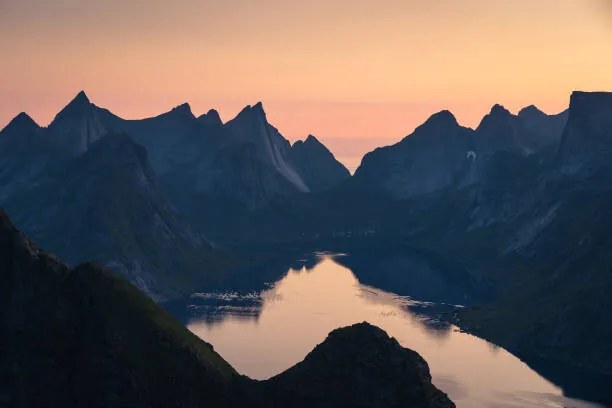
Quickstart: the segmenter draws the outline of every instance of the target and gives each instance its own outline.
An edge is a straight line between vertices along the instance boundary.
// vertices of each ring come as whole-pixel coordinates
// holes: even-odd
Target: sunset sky
[[[263,101],[270,121],[291,141],[314,133],[346,164],[353,168],[367,150],[399,140],[435,111],[449,108],[463,125],[475,126],[493,103],[501,103],[513,111],[532,103],[551,114],[566,108],[571,90],[612,90],[612,0],[420,0],[313,0],[302,2],[271,0],[248,1],[170,0],[54,0],[0,0],[0,128],[20,111],[26,111],[44,126],[82,88],[94,102],[125,118],[140,118],[160,113],[187,101],[197,115],[215,107],[227,121],[245,105]]]

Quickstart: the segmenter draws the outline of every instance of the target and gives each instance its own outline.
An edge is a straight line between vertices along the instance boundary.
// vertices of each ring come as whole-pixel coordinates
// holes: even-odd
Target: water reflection
[[[239,371],[254,378],[264,379],[283,371],[299,361],[333,329],[365,320],[381,327],[402,344],[419,352],[429,362],[434,383],[451,396],[460,407],[519,407],[564,406],[585,407],[593,405],[563,398],[561,391],[506,351],[470,335],[458,332],[454,326],[434,323],[410,309],[419,302],[361,284],[350,269],[341,265],[330,256],[322,256],[311,268],[290,269],[283,278],[260,293],[197,294],[191,299],[189,329],[207,341]]]

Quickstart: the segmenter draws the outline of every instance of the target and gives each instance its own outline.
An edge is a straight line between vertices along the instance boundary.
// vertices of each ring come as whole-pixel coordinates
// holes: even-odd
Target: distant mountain
[[[9,123],[5,128],[0,131],[0,137],[4,138],[17,136],[25,134],[39,133],[42,129],[27,113],[21,112],[13,119]]]
[[[85,93],[81,91],[77,95],[66,107],[59,112],[49,126],[49,131],[54,139],[70,154],[76,156],[81,154],[88,150],[88,148],[100,138],[106,134],[112,131],[115,124],[119,119],[107,110],[98,107],[92,104]]]
[[[474,132],[470,129],[461,127],[451,113],[446,110],[433,115],[422,125],[416,128],[414,132],[395,145],[379,148],[365,155],[353,178],[354,184],[357,188],[384,192],[395,198],[406,198],[436,192],[452,186],[467,186],[473,182],[476,159]]]
[[[324,191],[336,186],[351,177],[346,167],[336,160],[334,156],[316,137],[310,135],[303,141],[297,141],[292,146],[290,156],[294,165],[311,191]]]
[[[240,375],[207,343],[202,341],[134,287],[104,268],[88,263],[71,269],[40,249],[14,228],[6,215],[0,211],[0,312],[0,405],[15,407],[46,406],[104,407],[111,406],[158,407],[330,406],[378,407],[401,406],[428,407],[455,407],[448,397],[433,386],[427,364],[416,352],[403,348],[381,330],[365,323],[334,331],[299,364],[271,380],[254,381]]]
[[[557,114],[549,115],[543,112],[533,105],[531,105],[520,110],[518,114],[518,119],[521,124],[522,128],[526,130],[527,134],[533,137],[526,140],[527,145],[531,146],[532,151],[537,152],[552,146],[557,147],[561,140],[561,136],[565,127],[568,117],[569,110],[565,110]]]
[[[549,160],[561,141],[561,135],[567,119],[567,111],[550,117],[533,106],[524,109],[516,116],[500,105],[494,105],[475,130],[460,126],[450,112],[442,111],[432,116],[411,134],[395,145],[377,149],[365,155],[355,174],[353,185],[358,189],[384,192],[392,197],[402,199],[440,192],[446,189],[461,189],[485,183],[492,173],[500,173],[497,162],[510,160],[513,155],[514,166],[522,166],[523,158],[534,155]]]
[[[203,114],[197,118],[200,123],[204,126],[209,128],[213,128],[213,129],[221,127],[223,123],[218,112],[214,109],[210,109],[206,114]]]
[[[205,127],[201,125],[193,114],[189,105],[185,103],[175,107],[169,111],[155,117],[138,120],[122,120],[115,126],[115,130],[127,133],[133,140],[145,147],[151,159],[151,164],[158,175],[163,175],[182,165],[189,164],[198,159],[199,152],[206,147],[206,135],[204,131]]]
[[[56,166],[68,158],[61,145],[48,135],[47,130],[39,126],[25,113],[19,113],[0,133],[0,203],[18,191],[33,187],[47,177],[47,171],[52,167]]]
[[[597,172],[609,171],[612,155],[612,93],[604,92],[574,92],[571,97],[568,122],[563,134],[557,157],[559,166],[564,173],[587,176]]]
[[[542,112],[532,105],[521,110],[518,115],[514,115],[501,105],[494,105],[489,114],[484,117],[476,130],[476,138],[479,152],[483,155],[501,152],[506,152],[525,156],[540,152],[544,149],[558,146],[567,117],[567,112],[549,116]]]
[[[508,349],[530,363],[540,367],[569,394],[611,403],[612,399],[609,386],[612,379],[611,363],[612,325],[609,318],[612,308],[609,294],[612,289],[612,258],[608,249],[610,245],[612,186],[609,169],[612,158],[612,93],[593,93],[575,92],[571,99],[566,127],[555,157],[544,166],[534,166],[533,162],[524,162],[522,167],[514,166],[505,173],[514,173],[513,186],[503,185],[488,195],[497,198],[489,201],[490,213],[496,215],[456,240],[475,244],[483,235],[489,237],[489,243],[494,243],[490,251],[500,258],[494,274],[503,288],[499,297],[489,304],[459,314],[459,325]],[[502,216],[512,208],[513,218]],[[575,373],[564,377],[563,372]],[[577,374],[585,380],[577,381]]]
[[[199,284],[210,283],[227,272],[228,260],[217,252],[201,237],[193,233],[179,218],[168,202],[156,179],[145,150],[123,134],[109,134],[95,141],[84,154],[67,162],[54,176],[31,189],[11,197],[5,204],[19,226],[71,264],[89,260],[95,260],[119,272],[148,294],[160,298],[177,295],[192,289]]]
[[[227,200],[249,207],[258,207],[267,203],[273,198],[330,188],[349,175],[341,164],[336,161],[328,150],[316,140],[309,140],[293,149],[290,144],[268,121],[261,103],[245,107],[235,118],[224,124],[214,109],[196,119],[188,104],[182,104],[165,113],[155,117],[138,120],[125,120],[91,103],[84,92],[80,92],[56,117],[49,127],[49,131],[53,137],[69,154],[76,156],[83,153],[98,139],[108,133],[127,133],[132,139],[146,148],[154,169],[170,190],[175,191],[179,185],[182,190],[189,186],[192,194],[205,195],[215,200]],[[310,159],[317,159],[312,163],[306,163]]]

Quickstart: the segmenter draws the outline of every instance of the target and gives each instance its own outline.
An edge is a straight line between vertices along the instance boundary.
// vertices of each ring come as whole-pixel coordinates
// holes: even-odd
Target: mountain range
[[[483,296],[480,303],[447,317],[461,327],[503,346],[529,362],[546,360],[594,375],[593,383],[608,384],[612,374],[609,291],[612,287],[612,260],[608,254],[612,196],[612,92],[573,92],[567,111],[549,116],[531,105],[514,114],[496,104],[474,130],[460,125],[450,111],[439,111],[398,143],[367,153],[353,177],[313,135],[292,145],[268,121],[261,103],[246,107],[233,119],[224,124],[214,109],[197,118],[186,103],[154,118],[127,121],[92,103],[82,92],[44,129],[25,114],[19,114],[0,134],[0,203],[23,230],[72,265],[91,259],[111,268],[157,299],[174,298],[197,286],[206,287],[224,279],[260,251],[275,252],[324,249],[362,251],[375,246],[406,248],[444,260],[469,278],[469,287],[482,284],[492,296]],[[612,401],[606,386],[594,390],[597,399]]]

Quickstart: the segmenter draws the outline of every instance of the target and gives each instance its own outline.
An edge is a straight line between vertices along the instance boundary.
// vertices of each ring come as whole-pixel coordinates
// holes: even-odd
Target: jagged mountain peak
[[[298,140],[293,143],[293,147],[308,146],[324,146],[314,135],[310,134],[303,140]]]
[[[88,113],[92,111],[95,106],[90,100],[87,96],[84,91],[80,91],[56,116],[50,126],[51,128],[58,122],[64,119],[69,118],[79,117]]]
[[[314,136],[315,135],[309,134],[305,140],[304,143],[308,143],[321,144],[321,142]]]
[[[489,113],[484,116],[477,128],[476,131],[487,131],[491,129],[496,129],[500,126],[504,126],[515,117],[510,111],[500,104],[494,104]]]
[[[245,120],[262,119],[267,122],[267,118],[262,102],[258,102],[254,105],[248,105],[244,108],[239,113],[234,120]]]
[[[0,133],[5,134],[12,134],[28,132],[33,132],[41,129],[39,125],[25,112],[20,112],[16,117],[11,120],[5,128],[0,131]]]
[[[206,125],[217,127],[223,125],[223,123],[219,114],[217,110],[213,109],[211,109],[205,114],[203,114],[198,117],[198,121]]]
[[[91,103],[90,100],[86,94],[85,91],[82,90],[78,92],[78,93],[75,97],[71,103],[82,104],[87,104]]]
[[[85,92],[81,90],[66,106],[62,111],[62,112],[82,110],[90,107],[92,104]]]
[[[192,111],[190,106],[189,103],[183,103],[173,108],[170,112],[175,114],[177,115],[186,116],[191,118],[195,118]]]

